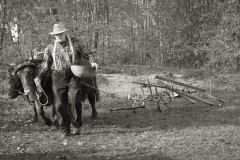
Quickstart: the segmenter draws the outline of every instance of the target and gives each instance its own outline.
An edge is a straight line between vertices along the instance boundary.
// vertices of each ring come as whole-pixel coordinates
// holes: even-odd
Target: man
[[[54,102],[57,116],[61,131],[62,131],[62,137],[67,137],[70,133],[70,124],[72,118],[72,123],[74,128],[72,134],[76,135],[80,135],[80,127],[82,126],[81,113],[82,115],[81,92],[81,85],[79,77],[74,76],[70,68],[70,64],[80,65],[85,58],[90,65],[89,59],[93,62],[93,55],[91,51],[82,43],[76,38],[71,38],[65,35],[67,30],[61,22],[53,25],[53,30],[50,34],[55,36],[55,40],[54,44],[49,44],[45,50],[44,57],[44,61],[41,68],[38,73],[35,79],[36,86],[41,85],[40,81],[45,72],[51,69],[53,70],[52,77],[52,86],[54,97]],[[68,110],[68,108],[70,108],[70,114]]]

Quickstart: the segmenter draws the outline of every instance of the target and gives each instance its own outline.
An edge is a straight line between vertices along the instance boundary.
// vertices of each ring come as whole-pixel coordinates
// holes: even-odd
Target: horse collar
[[[18,64],[18,65],[14,67],[14,74],[16,74],[19,70],[20,69],[23,67],[28,66],[35,66],[36,67],[35,63],[31,62],[23,62],[25,63]]]

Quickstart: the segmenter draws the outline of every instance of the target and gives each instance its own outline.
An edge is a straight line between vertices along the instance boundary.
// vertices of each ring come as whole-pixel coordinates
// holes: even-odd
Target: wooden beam
[[[178,89],[176,89],[169,87],[165,86],[165,88],[171,90],[176,93],[180,95],[181,96],[183,96],[188,97],[188,98],[197,100],[209,105],[214,106],[216,106],[216,104],[211,102],[204,99],[202,99],[198,97],[192,95],[184,92],[182,92]]]
[[[180,93],[180,97],[182,97],[189,101],[190,102],[194,104],[196,104],[196,101],[195,101],[188,97],[181,94]]]
[[[131,110],[135,109],[146,108],[146,106],[136,106],[138,107],[134,107],[120,108],[111,109],[108,111],[112,111],[125,110]]]
[[[198,91],[205,92],[206,90],[201,88],[190,85],[184,83],[169,79],[170,78],[163,77],[156,75],[155,78],[159,79],[159,80],[171,82],[178,85],[188,87],[186,88],[190,88]]]

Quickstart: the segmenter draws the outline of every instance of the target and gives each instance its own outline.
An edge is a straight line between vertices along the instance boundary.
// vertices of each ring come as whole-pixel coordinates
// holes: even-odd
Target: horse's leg
[[[92,108],[92,117],[93,119],[97,118],[96,103],[96,95],[94,91],[91,91],[88,95],[88,100]]]
[[[43,120],[46,125],[51,126],[52,124],[51,118],[50,120],[48,117],[47,118],[43,109],[43,106],[39,104],[37,100],[35,100],[35,104],[37,109],[38,114],[42,117]]]
[[[31,122],[36,123],[38,122],[38,117],[36,108],[35,103],[32,105],[31,106],[33,110],[34,115],[33,116],[33,121]]]
[[[51,107],[51,116],[53,120],[53,124],[51,124],[57,128],[59,128],[59,124],[57,119],[55,107],[53,104]]]

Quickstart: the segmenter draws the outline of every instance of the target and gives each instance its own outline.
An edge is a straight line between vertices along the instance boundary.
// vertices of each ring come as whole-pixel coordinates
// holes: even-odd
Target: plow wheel
[[[139,106],[139,108],[143,106],[144,106],[144,93],[141,87],[134,87],[130,92],[128,96],[128,104],[130,108],[136,108],[136,110]],[[136,113],[135,109],[132,109],[134,113]]]
[[[169,107],[172,101],[169,93],[167,92],[162,92],[160,93],[159,94],[157,104],[158,110],[163,113],[166,108],[169,109]]]

